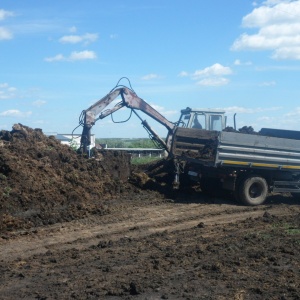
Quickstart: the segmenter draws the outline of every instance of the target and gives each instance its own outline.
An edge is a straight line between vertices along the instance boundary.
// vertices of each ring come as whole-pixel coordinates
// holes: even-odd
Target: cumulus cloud
[[[256,8],[249,14],[244,17],[242,21],[242,26],[245,28],[253,29],[257,28],[257,32],[252,34],[244,33],[234,41],[231,49],[235,51],[246,50],[265,50],[272,51],[272,59],[287,59],[300,60],[300,0],[295,1],[291,0],[284,1],[282,0],[269,0],[262,3],[262,6]]]
[[[211,66],[196,71],[190,74],[188,72],[184,71],[181,72],[177,75],[180,77],[189,77],[193,80],[195,80],[197,85],[208,86],[218,86],[225,85],[229,83],[229,79],[224,76],[232,75],[232,71],[230,67],[227,67],[222,65],[218,63],[216,63]]]
[[[209,67],[207,67],[202,70],[198,70],[194,72],[193,77],[196,80],[200,78],[214,76],[220,76],[232,74],[232,70],[228,67],[225,67],[218,63],[215,64]]]
[[[0,112],[0,116],[5,117],[29,117],[32,113],[31,111],[25,112],[23,112],[19,110],[15,109],[10,109],[12,110],[3,111],[5,112]]]
[[[85,60],[96,59],[97,57],[96,53],[94,51],[90,51],[86,50],[84,51],[78,51],[80,52],[75,51],[73,52],[68,56],[67,57],[62,54],[58,54],[52,57],[48,57],[44,59],[47,62],[66,61],[74,61]]]
[[[94,33],[87,33],[83,35],[67,35],[60,38],[59,41],[60,42],[65,44],[66,43],[76,44],[77,43],[89,44],[96,41],[98,38],[98,34]]]
[[[3,9],[0,9],[0,21],[5,20],[7,17],[14,16],[14,13],[10,11],[7,11]]]
[[[96,53],[94,51],[90,51],[87,50],[78,52],[76,51],[72,52],[69,58],[71,61],[80,60],[92,59],[96,59],[97,57]]]

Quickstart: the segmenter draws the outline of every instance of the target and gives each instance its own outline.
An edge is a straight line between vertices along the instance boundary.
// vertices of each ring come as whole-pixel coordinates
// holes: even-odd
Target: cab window
[[[210,117],[210,126],[211,130],[222,131],[222,116],[220,115],[213,115],[211,116]]]
[[[202,129],[206,129],[205,122],[205,115],[203,114],[197,114],[197,112],[194,116],[194,118],[191,124],[192,129],[193,128]]]

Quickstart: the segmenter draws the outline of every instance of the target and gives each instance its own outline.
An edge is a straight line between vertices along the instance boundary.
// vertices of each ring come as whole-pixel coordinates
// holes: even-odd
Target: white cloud
[[[12,109],[10,110],[8,110],[0,113],[0,116],[5,117],[28,117],[33,113],[30,111],[26,112],[22,112],[18,110]]]
[[[52,57],[45,58],[45,61],[49,62],[62,61],[67,59],[61,54],[57,54],[56,56]]]
[[[190,74],[188,72],[184,71],[183,71],[177,75],[180,77],[185,77],[189,76],[192,80],[195,80],[197,85],[208,86],[220,86],[225,85],[229,83],[229,79],[224,76],[232,75],[232,71],[230,67],[226,67],[218,63],[213,64],[213,65],[200,70],[196,70],[194,73]]]
[[[0,40],[8,40],[13,38],[13,35],[11,31],[4,27],[0,27]],[[8,17],[14,16],[14,13],[10,11],[7,11],[3,9],[0,9],[0,21],[2,21],[6,19]]]
[[[155,74],[151,73],[153,74],[148,74],[142,77],[141,79],[144,80],[149,80],[156,79],[160,77],[159,75]]]
[[[0,21],[1,21],[7,18],[7,17],[14,16],[14,13],[10,11],[7,11],[3,9],[0,9]]]
[[[44,105],[45,103],[46,105],[46,101],[42,100],[37,100],[33,102],[32,105],[38,107],[40,107]]]
[[[77,51],[72,52],[69,58],[69,60],[73,61],[78,60],[95,59],[97,58],[96,52],[92,51],[84,50],[86,51],[75,52]]]
[[[282,47],[279,49],[275,50],[275,51],[272,56],[272,58],[277,59],[293,59],[300,60],[300,45],[296,47],[289,46],[291,47]]]
[[[10,99],[16,96],[15,93],[17,89],[14,87],[9,86],[9,84],[7,83],[0,83],[0,100]]]
[[[228,107],[223,109],[228,113],[239,113],[250,114],[263,112],[268,111],[276,111],[282,109],[282,107],[275,107],[263,108],[259,107],[255,108],[248,108],[244,107],[232,106],[233,107]]]
[[[283,2],[287,3],[295,0],[267,0],[263,2],[263,4],[268,6],[272,6],[276,5],[280,3],[285,3]]]
[[[246,50],[267,50],[272,51],[272,59],[289,59],[300,60],[300,0],[290,1],[269,0],[264,2],[262,6],[256,8],[249,14],[244,17],[242,23],[243,27],[248,28],[258,28],[257,32],[253,34],[244,33],[234,41],[231,49],[235,51]]]
[[[229,79],[221,77],[213,77],[209,78],[206,78],[196,82],[197,85],[206,86],[218,86],[227,85],[229,83]]]
[[[74,61],[92,59],[96,59],[97,57],[96,53],[94,51],[84,50],[86,51],[81,51],[79,52],[75,51],[73,52],[67,57],[61,54],[57,54],[56,56],[52,57],[48,57],[44,59],[44,60],[48,62],[63,61]]]
[[[98,38],[98,34],[94,33],[87,33],[83,35],[69,35],[61,37],[59,40],[62,43],[69,43],[74,44],[79,43],[83,43],[86,45],[96,41]]]
[[[13,38],[13,34],[7,29],[3,27],[0,27],[0,40],[6,40],[11,39]]]
[[[218,63],[215,64],[202,70],[196,70],[193,75],[193,79],[197,80],[197,79],[205,77],[215,76],[219,76],[228,75],[232,74],[232,70],[228,67],[225,67]]]

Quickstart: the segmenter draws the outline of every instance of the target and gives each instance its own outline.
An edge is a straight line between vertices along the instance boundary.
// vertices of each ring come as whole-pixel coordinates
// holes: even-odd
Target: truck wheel
[[[265,179],[259,176],[255,175],[251,175],[243,179],[240,183],[238,188],[238,192],[239,200],[244,204],[254,206],[263,204],[266,199],[268,192],[268,185]]]

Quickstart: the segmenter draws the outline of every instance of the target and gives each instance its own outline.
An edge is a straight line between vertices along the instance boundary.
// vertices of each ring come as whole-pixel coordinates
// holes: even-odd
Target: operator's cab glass
[[[195,113],[193,117],[193,119],[191,123],[190,122],[190,127],[200,129],[206,129],[206,126],[205,115],[201,113]]]
[[[222,116],[220,115],[211,115],[210,118],[210,126],[211,130],[222,131]]]
[[[178,126],[182,127],[193,128],[209,130],[222,131],[224,126],[224,122],[226,123],[226,119],[224,120],[224,115],[213,112],[199,112],[191,111],[193,112],[182,114],[182,115],[178,124]]]

